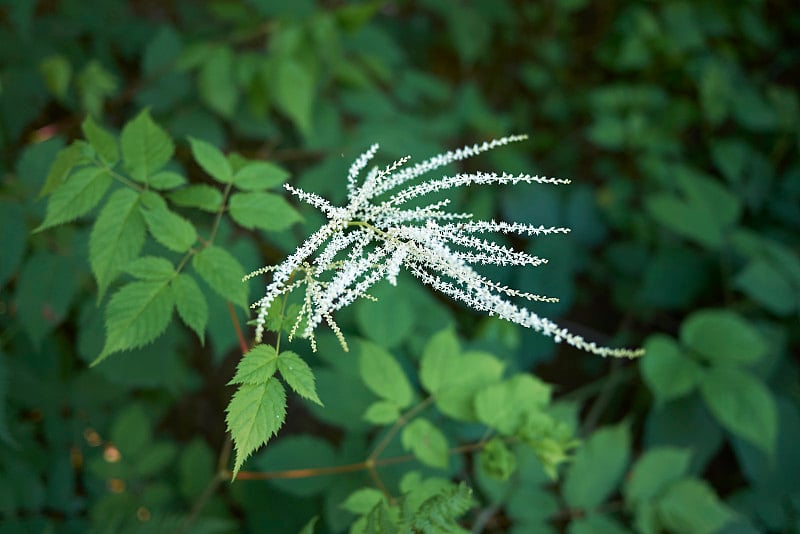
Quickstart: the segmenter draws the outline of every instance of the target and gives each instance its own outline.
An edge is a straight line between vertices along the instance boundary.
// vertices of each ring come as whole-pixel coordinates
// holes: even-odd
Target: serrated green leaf
[[[451,371],[461,352],[458,341],[452,329],[445,329],[435,334],[425,346],[420,364],[420,380],[424,388],[430,393],[436,394],[447,382]]]
[[[38,232],[50,227],[72,221],[88,212],[99,203],[111,184],[112,178],[105,169],[94,167],[87,167],[77,171],[69,177],[67,181],[55,190],[48,201],[45,219],[34,231]]]
[[[380,491],[374,488],[365,487],[357,490],[350,494],[340,506],[340,508],[344,509],[354,514],[361,515],[368,513],[380,502],[385,500],[384,494]]]
[[[129,274],[139,279],[151,281],[163,281],[171,279],[176,273],[174,265],[168,260],[164,258],[152,256],[145,256],[135,260],[129,264],[125,270]]]
[[[60,151],[53,162],[50,166],[45,182],[39,194],[39,198],[51,193],[65,182],[75,166],[82,164],[90,163],[86,155],[86,143],[82,141],[76,141],[71,144]]]
[[[169,323],[174,303],[174,296],[166,281],[136,281],[123,286],[112,296],[106,309],[106,343],[101,353],[91,364],[96,365],[110,354],[143,346],[151,342],[162,334]]]
[[[278,359],[274,346],[263,344],[259,344],[248,351],[239,362],[236,373],[229,383],[229,385],[238,384],[259,384],[267,382],[274,374],[277,368]]]
[[[550,387],[532,376],[525,374],[519,374],[502,383],[491,384],[477,392],[474,398],[476,417],[482,422],[491,428],[497,429],[503,435],[514,435],[530,413],[541,410],[546,407],[550,399]]]
[[[208,322],[209,316],[208,305],[205,296],[192,276],[182,273],[173,280],[172,285],[176,301],[176,309],[183,322],[197,334],[202,344],[204,344],[205,329]]]
[[[321,406],[324,406],[317,394],[315,386],[315,380],[313,372],[306,362],[298,355],[291,351],[284,351],[278,356],[277,366],[283,378],[292,389],[302,397],[312,401]]]
[[[236,193],[231,196],[229,207],[231,217],[241,226],[249,229],[258,228],[270,231],[281,231],[302,220],[298,212],[282,197],[275,194],[263,192],[247,192],[245,193]]]
[[[359,349],[359,370],[361,378],[370,390],[381,398],[392,401],[401,409],[410,405],[413,399],[413,391],[403,370],[393,356],[379,345],[368,341],[360,341],[358,345]]]
[[[736,517],[734,512],[723,503],[719,499],[712,489],[706,482],[691,478],[687,478],[671,485],[664,496],[657,503],[657,514],[663,527],[672,532],[677,532],[689,534],[712,534],[718,532],[727,523]]]
[[[174,152],[174,143],[166,132],[153,121],[148,110],[144,110],[131,121],[127,123],[123,129],[120,137],[122,156],[125,168],[134,180],[144,183],[148,183],[150,177],[170,160]]]
[[[246,191],[259,191],[271,188],[284,183],[291,173],[276,165],[268,162],[255,161],[257,162],[249,162],[239,169],[233,177],[233,183],[238,189]]]
[[[168,196],[171,202],[179,206],[196,208],[213,213],[218,211],[222,204],[223,200],[222,193],[216,188],[207,184],[194,184],[183,188],[170,192]]]
[[[397,405],[390,401],[380,400],[374,402],[369,406],[364,414],[363,418],[367,421],[374,424],[381,425],[389,424],[395,422],[400,416],[400,411]]]
[[[309,133],[311,128],[311,114],[314,96],[314,79],[310,68],[290,58],[283,58],[277,67],[275,91],[275,98],[276,104],[297,126],[304,133]]]
[[[422,463],[434,467],[446,469],[449,463],[449,449],[446,437],[437,427],[424,418],[416,418],[403,428],[401,436],[401,441],[404,448],[411,451]]]
[[[153,189],[160,190],[169,190],[184,184],[186,183],[186,178],[182,175],[173,171],[160,171],[152,175],[149,179],[149,184]]]
[[[159,194],[146,190],[141,196],[142,204],[141,212],[150,233],[158,242],[167,248],[176,252],[186,252],[197,240],[197,234],[194,225],[186,219],[169,210],[165,201]]]
[[[234,54],[230,47],[225,46],[215,48],[205,55],[205,60],[198,74],[198,90],[201,100],[214,111],[225,117],[231,117],[235,111],[239,96],[239,91],[236,86],[236,74],[234,70]]]
[[[125,266],[140,253],[145,242],[146,226],[139,209],[139,194],[127,188],[113,192],[101,210],[92,229],[89,240],[89,261],[98,285],[99,297],[101,300],[109,285],[122,271]]]
[[[625,472],[630,454],[630,433],[627,425],[621,424],[616,426],[602,428],[591,435],[577,454],[567,470],[563,488],[563,495],[570,508],[591,509],[601,504],[606,497],[614,490]]]
[[[691,457],[691,450],[673,447],[658,447],[646,451],[633,466],[631,473],[626,481],[624,494],[627,505],[632,508],[661,494],[668,485],[684,477],[688,473]]]
[[[768,455],[774,454],[777,432],[777,409],[774,397],[766,386],[753,375],[735,368],[716,366],[707,371],[699,387],[707,406],[714,416],[726,429],[758,447]]]
[[[694,313],[681,325],[680,338],[683,343],[695,351],[706,360],[712,363],[725,363],[750,364],[760,360],[767,353],[767,345],[757,330],[745,320],[736,314],[727,310],[702,310]]]
[[[244,271],[240,263],[229,253],[223,249],[215,246],[208,246],[193,256],[192,263],[193,267],[203,280],[224,299],[228,300],[246,310],[247,306],[247,285],[242,282]]]
[[[285,421],[286,409],[286,395],[283,387],[276,378],[271,378],[266,382],[258,384],[242,384],[234,395],[227,409],[226,422],[234,443],[236,454],[232,478],[235,479],[238,472],[247,458],[257,449],[268,441],[278,431]]]
[[[119,159],[119,151],[116,137],[112,134],[95,123],[91,116],[87,116],[82,125],[82,130],[86,138],[100,157],[102,161],[112,167]]]
[[[228,160],[222,152],[213,145],[205,141],[191,137],[189,137],[191,149],[194,158],[204,171],[219,182],[227,184],[233,182],[233,170]]]
[[[688,394],[696,388],[703,374],[703,369],[698,363],[686,355],[677,342],[665,335],[656,334],[648,338],[644,347],[646,352],[640,361],[640,368],[643,378],[659,404]]]

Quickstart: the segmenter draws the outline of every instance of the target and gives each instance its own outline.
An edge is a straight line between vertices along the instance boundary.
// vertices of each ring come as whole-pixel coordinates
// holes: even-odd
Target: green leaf
[[[119,151],[116,137],[95,123],[90,115],[87,117],[82,124],[82,130],[89,143],[95,150],[100,157],[102,161],[112,167],[119,159]]]
[[[435,394],[446,384],[453,368],[461,352],[458,341],[453,330],[448,328],[437,333],[426,344],[420,364],[420,380],[424,388],[430,393]]]
[[[186,325],[196,332],[202,344],[204,344],[205,329],[208,322],[209,316],[208,305],[205,296],[192,276],[181,273],[173,280],[172,285],[176,301],[176,308],[180,317]]]
[[[768,262],[760,259],[755,259],[749,263],[745,269],[738,274],[734,280],[734,286],[773,313],[780,316],[786,316],[795,311],[800,303],[800,297],[797,290],[785,275]]]
[[[184,218],[169,210],[165,201],[159,194],[146,190],[141,196],[142,204],[141,212],[149,231],[158,242],[167,248],[176,252],[186,252],[197,240],[197,234],[194,225]]]
[[[693,313],[681,326],[680,335],[681,341],[710,363],[724,363],[749,364],[760,360],[767,353],[767,345],[756,329],[735,313],[725,310],[704,310]]]
[[[631,532],[611,516],[601,515],[594,513],[571,521],[569,525],[568,534],[628,534]]]
[[[174,145],[168,134],[153,121],[148,110],[144,110],[131,121],[126,124],[122,131],[120,139],[123,160],[125,168],[133,179],[146,184],[150,177],[170,160],[174,152]]]
[[[99,203],[111,184],[112,178],[105,169],[94,167],[87,167],[79,170],[70,176],[68,180],[54,191],[48,202],[45,219],[34,231],[38,232],[50,227],[71,221],[85,214]]]
[[[57,99],[63,102],[67,97],[70,81],[72,77],[72,67],[67,58],[59,54],[49,56],[39,63],[39,70],[45,80],[45,84],[49,92]]]
[[[363,515],[368,513],[380,502],[385,500],[384,494],[380,491],[374,488],[365,487],[357,490],[350,494],[340,506],[342,508],[356,515]]]
[[[225,117],[231,118],[235,111],[239,96],[239,92],[236,86],[236,74],[234,70],[234,55],[230,47],[222,46],[214,49],[207,57],[198,74],[198,90],[201,100],[214,111]]]
[[[176,274],[174,265],[168,260],[164,258],[152,256],[144,256],[130,263],[125,270],[126,272],[139,279],[151,281],[166,281],[172,278]]]
[[[393,401],[380,400],[370,404],[363,416],[366,421],[378,425],[383,425],[395,422],[400,416],[400,411],[397,405]]]
[[[631,439],[629,429],[626,423],[614,426],[602,428],[591,435],[568,467],[563,487],[564,498],[570,507],[588,510],[600,505],[609,494],[614,491],[625,472],[630,454]]]
[[[186,183],[186,178],[182,175],[173,171],[161,171],[152,175],[149,179],[149,186],[158,190],[169,190],[184,184]]]
[[[662,525],[671,532],[678,532],[688,534],[712,534],[717,532],[736,516],[733,511],[720,501],[716,494],[706,482],[691,478],[687,478],[671,485],[664,496],[657,502],[657,513]]]
[[[532,411],[539,411],[546,407],[549,402],[551,388],[541,381],[528,374],[519,374],[504,382],[496,384],[491,384],[479,391],[475,396],[475,412],[478,420],[490,427],[496,429],[503,435],[514,435]]]
[[[194,158],[205,172],[219,182],[227,184],[233,182],[233,172],[230,163],[223,153],[213,145],[205,141],[189,137],[192,153]]]
[[[227,409],[226,422],[234,443],[236,453],[232,478],[235,479],[238,472],[247,458],[257,449],[268,441],[278,431],[285,421],[286,409],[286,395],[283,387],[277,379],[271,378],[265,382],[257,384],[242,384],[234,395]]]
[[[152,438],[152,431],[151,424],[143,408],[138,404],[132,404],[118,414],[111,427],[110,432],[110,439],[122,454],[133,456],[143,451],[151,444]]]
[[[319,519],[319,516],[314,516],[307,522],[299,532],[299,534],[314,534],[315,526]]]
[[[488,385],[499,381],[503,373],[504,365],[501,361],[489,353],[479,352],[466,352],[454,358],[451,363],[453,364],[443,383],[435,394],[437,405],[442,412],[457,419],[471,421],[476,420],[475,405],[475,395]]]
[[[355,308],[355,315],[357,324],[365,336],[387,348],[393,348],[401,343],[413,334],[414,320],[417,313],[407,294],[403,292],[397,292],[395,288],[388,284],[380,284],[369,292],[377,301],[362,301]]]
[[[52,192],[62,185],[68,178],[74,167],[80,164],[85,164],[90,162],[86,155],[86,143],[82,141],[76,141],[58,152],[55,159],[50,166],[45,182],[39,194],[40,198]]]
[[[0,288],[4,287],[6,283],[19,267],[26,248],[28,229],[25,218],[26,211],[20,203],[10,199],[0,199],[0,226],[3,230],[0,234],[0,248],[3,254],[3,260],[0,264]]]
[[[516,471],[517,465],[516,456],[501,439],[494,437],[484,446],[479,455],[480,466],[487,475],[495,480],[502,481],[508,480],[511,475]]]
[[[245,273],[240,263],[229,253],[223,249],[215,246],[209,246],[194,255],[192,262],[194,269],[207,284],[224,299],[229,301],[247,310],[247,285],[242,282]]]
[[[291,351],[284,351],[279,356],[277,362],[277,367],[284,379],[293,390],[302,397],[312,401],[321,406],[324,406],[317,394],[315,386],[315,379],[312,370],[304,360],[298,355]]]
[[[212,213],[217,212],[222,205],[223,199],[222,193],[216,188],[207,184],[195,184],[170,192],[168,196],[171,202],[182,207],[189,207],[201,209]]]
[[[98,285],[99,294],[98,299],[102,298],[109,285],[122,271],[124,267],[140,253],[145,242],[146,232],[145,223],[139,208],[139,194],[127,188],[114,191],[100,212],[90,234],[89,243],[89,261]]]
[[[684,477],[688,473],[691,457],[691,451],[674,447],[656,447],[648,450],[634,465],[631,473],[626,482],[624,491],[626,504],[632,508],[661,494],[668,485]]]
[[[277,355],[273,346],[263,344],[259,344],[248,351],[239,362],[236,373],[229,383],[229,385],[238,384],[257,384],[266,383],[274,374],[277,368]]]
[[[707,247],[717,248],[722,245],[724,232],[737,221],[741,212],[741,201],[716,181],[689,168],[678,167],[675,171],[676,177],[684,196],[680,197],[667,193],[657,193],[646,197],[645,204],[652,217],[668,228]]]
[[[444,469],[448,467],[449,459],[447,439],[442,432],[425,418],[416,418],[403,428],[401,439],[402,444],[405,449],[410,451],[423,463],[430,466]]]
[[[368,341],[360,341],[359,346],[359,370],[361,378],[370,390],[381,398],[392,401],[400,408],[404,408],[410,405],[413,399],[413,391],[403,370],[392,355],[379,345]]]
[[[714,367],[706,372],[700,387],[702,394],[709,409],[718,421],[728,430],[753,444],[769,455],[774,453],[777,433],[777,410],[774,397],[766,386],[759,380],[750,374],[735,368],[721,367]]]
[[[201,495],[204,490],[215,475],[216,459],[214,453],[206,442],[201,437],[195,437],[189,444],[182,448],[178,462],[178,488],[182,496],[189,499],[194,499]]]
[[[649,337],[644,347],[646,352],[640,361],[640,368],[643,378],[659,404],[691,393],[697,386],[703,374],[703,369],[696,361],[685,355],[678,343],[668,336],[656,334]]]
[[[233,183],[238,189],[246,191],[259,191],[277,186],[285,182],[291,173],[276,165],[268,162],[259,162],[249,162],[237,171],[233,178]]]
[[[279,231],[287,229],[293,224],[302,220],[298,212],[282,197],[275,194],[263,192],[246,192],[244,193],[235,193],[231,196],[229,207],[231,217],[241,226],[248,229],[257,228],[269,231]]]
[[[289,117],[304,134],[310,133],[311,127],[311,114],[314,96],[314,78],[309,68],[290,58],[283,58],[277,66],[275,86],[275,100],[277,107]]]
[[[91,364],[96,365],[108,356],[113,353],[143,346],[151,342],[162,334],[169,323],[174,303],[174,296],[166,281],[136,281],[123,286],[112,296],[106,309],[106,343],[101,353]]]

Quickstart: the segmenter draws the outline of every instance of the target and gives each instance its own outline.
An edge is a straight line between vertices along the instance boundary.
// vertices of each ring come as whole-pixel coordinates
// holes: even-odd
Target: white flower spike
[[[525,138],[524,134],[502,138],[438,155],[413,166],[403,167],[409,158],[403,158],[381,170],[375,168],[368,172],[359,187],[359,176],[377,151],[378,145],[373,145],[351,165],[347,178],[348,204],[339,208],[317,195],[285,184],[288,191],[325,214],[329,220],[281,263],[255,271],[244,279],[268,272],[273,273],[264,297],[251,306],[257,308],[256,341],[261,343],[268,310],[276,299],[305,285],[303,304],[289,337],[300,329],[315,350],[314,330],[323,320],[331,327],[346,351],[348,346],[333,318],[333,313],[360,298],[371,298],[367,291],[384,278],[395,286],[402,267],[427,285],[471,307],[535,330],[583,350],[603,356],[634,358],[644,353],[642,349],[611,348],[599,346],[510,301],[509,296],[554,303],[557,299],[519,291],[494,282],[477,273],[472,267],[477,264],[537,266],[548,261],[482,238],[485,233],[510,233],[529,236],[567,233],[570,229],[498,221],[471,220],[471,214],[444,212],[448,200],[411,208],[404,205],[429,193],[463,186],[519,183],[568,184],[569,180],[533,176],[476,172],[428,180],[388,193],[431,170]]]

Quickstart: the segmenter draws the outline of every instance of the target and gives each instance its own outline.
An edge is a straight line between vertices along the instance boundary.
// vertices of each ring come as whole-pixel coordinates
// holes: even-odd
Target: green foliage
[[[0,476],[0,531],[5,532],[593,532],[790,532],[798,530],[800,396],[797,389],[800,294],[800,189],[797,9],[787,0],[768,2],[474,2],[453,7],[443,3],[195,2],[64,2],[4,2],[0,19]],[[478,270],[502,284],[561,297],[540,310],[600,344],[645,346],[641,361],[614,363],[583,357],[504,322],[453,306],[407,276],[372,289],[373,298],[339,311],[335,317],[352,350],[343,353],[334,335],[319,336],[317,353],[289,338],[304,302],[294,297],[271,307],[264,343],[250,347],[250,303],[262,295],[271,273],[243,284],[244,273],[285,259],[320,222],[281,189],[287,181],[339,203],[346,193],[347,164],[372,143],[381,142],[380,166],[409,153],[422,157],[513,132],[529,134],[529,142],[442,172],[498,168],[572,178],[568,189],[472,188],[447,197],[455,212],[573,228],[567,238],[501,241],[550,260],[538,268]]]

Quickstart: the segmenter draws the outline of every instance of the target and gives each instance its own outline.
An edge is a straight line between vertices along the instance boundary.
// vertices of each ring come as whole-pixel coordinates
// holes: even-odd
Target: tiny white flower
[[[403,167],[409,158],[403,158],[382,169],[369,170],[359,187],[359,177],[379,148],[374,144],[351,165],[347,179],[347,205],[338,207],[316,194],[285,184],[287,191],[324,213],[329,221],[315,232],[280,264],[256,270],[244,279],[267,272],[274,273],[263,298],[252,304],[258,311],[256,322],[256,341],[261,342],[268,309],[277,298],[305,286],[303,305],[290,333],[291,338],[303,322],[302,335],[310,340],[315,349],[314,331],[323,320],[331,327],[346,350],[348,345],[333,318],[333,313],[360,298],[371,298],[367,291],[384,278],[395,286],[402,267],[425,284],[473,308],[535,330],[586,351],[604,356],[637,357],[643,350],[601,347],[510,301],[509,296],[535,301],[554,302],[558,299],[524,292],[498,284],[474,271],[473,265],[536,266],[544,264],[546,260],[485,239],[482,234],[495,233],[533,236],[568,233],[568,228],[539,226],[515,222],[472,220],[472,214],[442,211],[450,202],[443,200],[423,206],[407,207],[407,203],[428,194],[463,186],[524,183],[567,184],[567,180],[519,174],[468,173],[428,180],[401,188],[406,183],[432,170],[512,142],[523,140],[528,136],[509,136],[435,156],[411,167]]]

